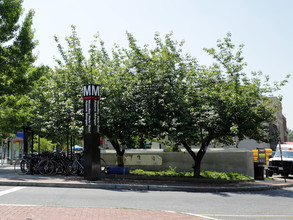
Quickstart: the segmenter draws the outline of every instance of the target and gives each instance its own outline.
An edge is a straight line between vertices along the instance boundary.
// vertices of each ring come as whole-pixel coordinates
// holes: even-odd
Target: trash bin
[[[255,180],[264,180],[264,167],[263,163],[255,162],[254,163],[254,176]]]

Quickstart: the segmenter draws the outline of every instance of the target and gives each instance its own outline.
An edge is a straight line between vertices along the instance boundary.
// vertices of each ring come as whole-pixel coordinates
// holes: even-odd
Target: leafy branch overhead
[[[34,32],[32,27],[34,11],[30,10],[25,16],[22,23],[18,22],[23,14],[22,1],[20,0],[13,1],[9,0],[2,0],[0,3],[0,120],[0,134],[2,131],[14,133],[17,128],[30,122],[31,118],[30,109],[33,108],[32,103],[28,96],[31,91],[34,87],[35,83],[43,73],[46,67],[34,67],[33,64],[37,57],[32,53],[38,43],[34,38]]]

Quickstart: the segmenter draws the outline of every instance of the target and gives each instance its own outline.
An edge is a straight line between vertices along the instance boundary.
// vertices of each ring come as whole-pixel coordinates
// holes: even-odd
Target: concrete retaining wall
[[[146,150],[136,149],[138,150],[126,150],[125,155],[125,165],[131,169],[139,169],[156,171],[167,170],[171,166],[173,169],[175,166],[177,171],[193,171],[192,167],[194,163],[192,158],[187,151],[179,152],[165,152],[159,149],[157,150],[152,149]],[[253,155],[251,151],[244,149],[209,149],[203,159],[201,167],[201,170],[224,172],[233,172],[248,175],[254,177]],[[106,162],[108,166],[114,166],[117,164],[116,153],[114,150],[101,150],[101,156]],[[194,150],[196,153],[197,151],[195,148]]]

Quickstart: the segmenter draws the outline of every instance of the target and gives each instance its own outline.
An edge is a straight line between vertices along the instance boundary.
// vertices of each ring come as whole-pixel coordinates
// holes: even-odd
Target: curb
[[[95,183],[65,183],[47,182],[25,181],[27,182],[21,181],[0,181],[0,185],[5,186],[21,186],[44,187],[49,187],[72,188],[80,188],[95,189],[118,190],[141,191],[170,191],[193,192],[233,192],[254,191],[258,191],[273,190],[285,188],[293,187],[293,184],[266,185],[258,186],[229,187],[205,187],[183,186],[173,186],[151,185],[144,185],[122,184],[117,184]]]

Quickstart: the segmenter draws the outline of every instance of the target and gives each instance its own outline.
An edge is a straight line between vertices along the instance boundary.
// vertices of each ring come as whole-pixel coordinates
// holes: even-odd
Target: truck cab
[[[267,176],[271,176],[274,174],[279,174],[283,176],[288,177],[288,175],[292,175],[293,173],[293,144],[279,144],[276,149],[276,151],[273,157],[269,159],[268,169],[267,172]]]

